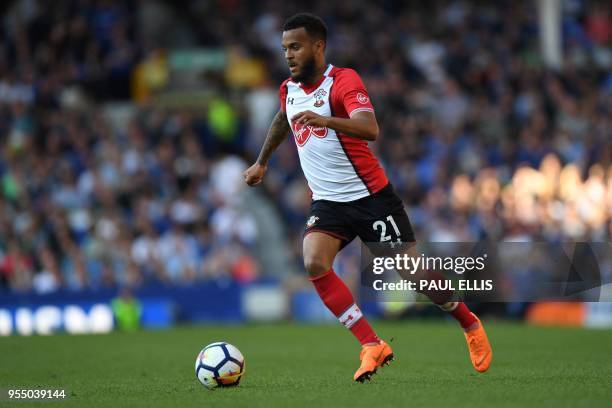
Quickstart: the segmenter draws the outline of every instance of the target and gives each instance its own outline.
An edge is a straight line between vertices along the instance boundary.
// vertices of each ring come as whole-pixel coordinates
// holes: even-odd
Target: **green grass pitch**
[[[48,404],[67,407],[316,407],[496,407],[548,406],[553,407],[587,407],[612,406],[612,330],[545,328],[491,321],[485,323],[494,349],[493,364],[488,373],[478,374],[471,367],[462,333],[453,322],[375,322],[374,326],[384,339],[394,337],[393,346],[397,359],[391,366],[381,369],[370,383],[358,384],[351,380],[358,363],[359,344],[341,326],[265,325],[183,327],[166,331],[110,334],[106,335],[0,338],[0,387],[35,388],[66,387],[72,396],[67,400]],[[204,345],[217,340],[225,340],[238,346],[247,358],[246,374],[239,387],[209,391],[199,384],[194,373],[195,356]],[[44,403],[9,402],[4,398],[0,406],[49,406]]]

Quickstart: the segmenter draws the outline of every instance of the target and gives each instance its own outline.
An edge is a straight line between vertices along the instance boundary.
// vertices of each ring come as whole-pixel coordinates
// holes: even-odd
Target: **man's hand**
[[[261,183],[265,174],[267,167],[257,162],[243,172],[243,176],[245,181],[247,185],[252,186],[257,185]]]
[[[291,122],[313,127],[322,127],[332,129],[339,133],[362,140],[373,141],[377,139],[379,131],[378,125],[375,116],[373,112],[365,111],[356,112],[350,118],[328,117],[319,115],[311,111],[307,110],[296,114],[291,118]]]
[[[328,123],[329,117],[322,116],[315,113],[311,111],[307,110],[296,114],[291,119],[292,122],[302,124],[306,126],[324,127],[328,127]]]

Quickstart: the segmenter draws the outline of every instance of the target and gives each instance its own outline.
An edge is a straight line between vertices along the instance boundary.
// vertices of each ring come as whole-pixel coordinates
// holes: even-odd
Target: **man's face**
[[[312,77],[315,72],[316,67],[315,58],[316,54],[322,50],[322,41],[312,39],[304,28],[300,27],[295,29],[284,31],[282,37],[282,45],[290,72],[291,78],[296,82],[302,82],[306,79]]]

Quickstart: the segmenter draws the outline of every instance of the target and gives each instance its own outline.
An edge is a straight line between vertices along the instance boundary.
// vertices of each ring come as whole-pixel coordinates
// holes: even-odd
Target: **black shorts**
[[[316,200],[312,202],[309,217],[306,223],[305,235],[311,232],[321,232],[340,239],[343,247],[352,241],[355,237],[359,237],[365,244],[374,243],[398,242],[407,243],[415,242],[414,232],[401,200],[395,192],[391,184],[389,184],[381,190],[369,196],[351,202],[337,202],[325,200]]]

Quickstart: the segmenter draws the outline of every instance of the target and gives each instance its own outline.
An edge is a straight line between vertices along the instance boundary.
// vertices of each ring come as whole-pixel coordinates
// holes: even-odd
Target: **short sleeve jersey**
[[[349,118],[357,112],[366,111],[375,112],[360,76],[352,69],[335,67],[330,64],[318,84],[311,87],[306,87],[289,79],[282,83],[279,93],[281,109],[286,113],[298,151],[301,166],[315,201],[320,199],[341,202],[353,201],[378,192],[388,184],[387,176],[368,146],[367,141],[348,136],[328,128],[304,125],[291,122],[291,117],[299,112],[310,110],[320,115],[344,118]]]

